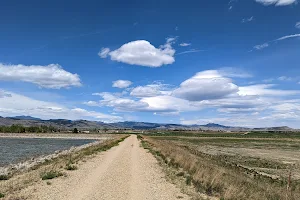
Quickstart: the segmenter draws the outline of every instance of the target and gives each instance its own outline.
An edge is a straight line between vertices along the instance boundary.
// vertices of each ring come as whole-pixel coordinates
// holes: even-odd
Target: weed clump
[[[4,198],[6,196],[4,194],[0,193],[0,198]]]
[[[58,177],[63,176],[63,173],[56,171],[52,170],[48,172],[45,172],[45,173],[41,175],[42,180],[46,180],[53,179]]]
[[[9,178],[9,176],[7,175],[0,175],[0,181],[3,180],[8,180]]]

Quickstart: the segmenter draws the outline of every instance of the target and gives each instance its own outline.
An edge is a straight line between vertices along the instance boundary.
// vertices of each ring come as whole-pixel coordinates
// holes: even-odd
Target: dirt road
[[[30,194],[30,199],[65,200],[147,200],[162,200],[189,199],[189,197],[181,193],[179,188],[172,184],[166,181],[164,173],[153,156],[140,146],[136,136],[131,136],[118,146],[114,147],[108,151],[100,154],[80,165],[78,170],[74,171],[68,172],[68,176],[51,180],[51,185],[47,185],[45,181],[37,184],[26,189],[26,194]]]

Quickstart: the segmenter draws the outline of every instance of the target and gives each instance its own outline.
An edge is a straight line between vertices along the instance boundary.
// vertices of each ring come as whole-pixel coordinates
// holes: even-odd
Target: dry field
[[[194,133],[191,137],[183,133],[181,136],[143,136],[144,147],[148,148],[170,166],[177,168],[181,172],[179,175],[185,176],[188,183],[193,184],[199,192],[203,192],[209,195],[216,196],[222,199],[285,199],[300,199],[300,144],[299,135],[295,134],[291,136],[273,137],[268,134],[264,135],[254,134],[245,136],[240,134],[232,135],[225,134],[207,135],[202,135],[195,137]]]

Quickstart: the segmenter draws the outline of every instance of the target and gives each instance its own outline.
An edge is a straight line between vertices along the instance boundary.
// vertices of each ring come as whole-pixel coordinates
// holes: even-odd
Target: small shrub
[[[0,180],[8,180],[9,178],[9,176],[7,175],[0,175]]]
[[[143,138],[141,135],[137,135],[137,139],[140,140],[144,139]]]
[[[192,177],[191,176],[187,176],[186,179],[186,183],[187,185],[191,185],[192,181]]]
[[[47,181],[46,183],[47,185],[51,185],[51,182]]]
[[[6,196],[4,194],[0,193],[0,198],[4,198]]]
[[[41,175],[42,180],[46,180],[53,179],[64,175],[60,172],[55,171],[51,170],[51,171],[45,173]]]

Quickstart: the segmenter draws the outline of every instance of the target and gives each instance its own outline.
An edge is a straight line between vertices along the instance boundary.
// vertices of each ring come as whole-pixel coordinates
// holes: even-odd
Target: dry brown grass
[[[68,155],[58,157],[46,163],[36,166],[28,171],[14,174],[9,180],[0,181],[0,192],[6,195],[16,193],[16,194],[21,190],[41,180],[44,174],[54,171],[60,173],[64,172],[65,166],[71,163],[77,163],[86,159],[90,156],[99,152],[108,150],[112,147],[117,145],[127,137],[130,135],[116,135],[116,136],[102,143],[96,145],[90,146],[81,150]]]
[[[246,171],[238,166],[229,165],[213,156],[202,153],[187,147],[177,145],[174,141],[165,141],[148,137],[144,137],[143,144],[146,148],[149,148],[152,153],[158,156],[171,166],[181,168],[190,175],[193,184],[199,192],[203,192],[209,195],[216,196],[222,199],[242,200],[243,199],[260,200],[264,199],[277,200],[285,199],[292,200],[300,199],[300,190],[299,185],[293,185],[289,188],[292,190],[287,191],[287,181],[281,180],[275,180],[269,177],[265,177],[254,172]]]

